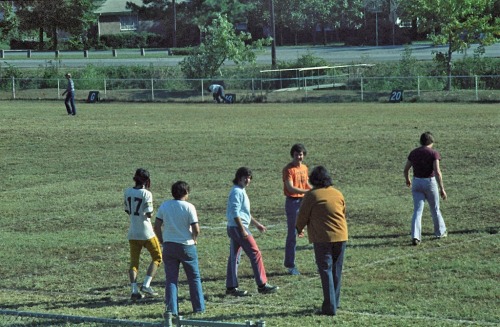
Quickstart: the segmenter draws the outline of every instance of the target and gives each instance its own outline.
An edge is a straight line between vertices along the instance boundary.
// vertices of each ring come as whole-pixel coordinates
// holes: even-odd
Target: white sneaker
[[[158,293],[154,291],[152,287],[147,287],[143,285],[140,290],[142,290],[140,291],[146,295],[146,297],[154,297],[158,295]]]

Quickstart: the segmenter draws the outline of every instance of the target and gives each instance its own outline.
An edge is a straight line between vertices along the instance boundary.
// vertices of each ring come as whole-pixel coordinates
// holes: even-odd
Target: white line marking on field
[[[456,243],[451,243],[451,244],[443,246],[432,248],[427,249],[427,251],[423,251],[410,253],[405,255],[397,256],[375,261],[359,266],[343,269],[344,272],[352,270],[357,269],[368,267],[380,264],[402,259],[421,255],[424,253],[433,252],[450,248],[451,247],[456,247]],[[465,241],[461,241],[461,243],[475,242],[482,239],[499,235],[500,234],[489,234],[487,235],[471,239]]]
[[[487,326],[498,326],[498,322],[475,321],[459,319],[445,318],[436,317],[418,316],[397,315],[387,314],[383,314],[363,312],[346,311],[340,309],[342,313],[354,315],[369,316],[385,318],[402,319],[406,319],[414,321],[415,320],[423,320],[437,322],[437,321],[444,322],[450,322],[454,323],[467,324]]]

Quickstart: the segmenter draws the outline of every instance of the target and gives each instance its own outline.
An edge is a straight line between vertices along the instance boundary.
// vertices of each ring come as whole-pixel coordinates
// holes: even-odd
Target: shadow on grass
[[[238,319],[244,320],[248,320],[252,321],[261,320],[265,321],[266,319],[275,317],[280,318],[286,316],[288,320],[292,317],[299,317],[310,316],[314,315],[315,311],[318,309],[313,308],[306,310],[305,309],[301,310],[292,311],[284,309],[284,310],[279,312],[267,313],[261,317],[256,318],[255,314],[242,315],[238,315]],[[236,319],[234,316],[226,315],[217,315],[219,316],[214,316],[207,319],[202,320],[217,321],[228,321]],[[296,325],[298,326],[301,324],[299,323]]]
[[[492,227],[487,227],[480,229],[474,229],[452,230],[448,230],[448,234],[469,234],[482,233],[497,234],[500,228],[500,226],[490,226]],[[400,234],[395,234],[373,235],[360,235],[350,236],[351,239],[385,239],[405,237],[409,237],[411,235],[408,233],[398,233]],[[435,234],[431,233],[422,233],[422,236],[432,237]]]

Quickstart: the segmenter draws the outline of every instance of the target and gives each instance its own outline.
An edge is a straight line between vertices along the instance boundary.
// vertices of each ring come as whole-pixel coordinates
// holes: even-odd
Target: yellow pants
[[[140,255],[142,248],[146,248],[150,254],[152,260],[156,266],[160,265],[162,261],[162,256],[160,244],[156,236],[152,238],[147,240],[129,240],[130,250],[130,270],[138,271]]]

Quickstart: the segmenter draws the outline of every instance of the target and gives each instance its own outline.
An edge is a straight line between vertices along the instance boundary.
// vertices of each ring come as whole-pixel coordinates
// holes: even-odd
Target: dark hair
[[[149,173],[146,169],[142,168],[138,168],[136,171],[134,176],[133,179],[134,180],[136,184],[144,185],[147,188],[145,189],[149,189],[151,186],[150,174]]]
[[[428,131],[424,133],[420,136],[420,143],[422,146],[426,146],[431,144],[434,143],[434,138],[431,132]]]
[[[307,151],[304,145],[299,143],[293,145],[290,151],[290,156],[292,157],[294,156],[294,152],[299,152],[297,153],[303,152],[304,156],[308,155],[307,154]]]
[[[190,188],[188,184],[186,182],[182,181],[176,181],[171,187],[171,193],[174,198],[174,199],[179,200],[190,192]]]
[[[241,178],[244,177],[248,177],[252,178],[252,172],[250,168],[244,167],[240,167],[236,172],[233,180],[233,184],[236,185],[237,185]]]
[[[333,184],[332,179],[329,173],[325,167],[323,166],[316,166],[312,171],[309,176],[309,180],[310,184],[317,188],[326,187],[330,186]]]

